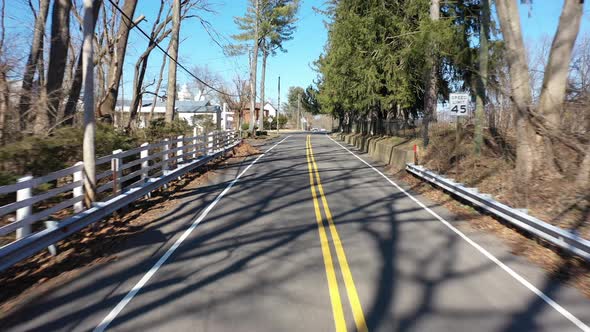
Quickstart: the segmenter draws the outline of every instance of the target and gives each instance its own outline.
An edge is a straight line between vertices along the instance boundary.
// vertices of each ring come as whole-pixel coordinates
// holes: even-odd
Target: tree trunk
[[[37,134],[44,134],[55,125],[62,94],[62,88],[66,69],[70,39],[70,29],[69,31],[70,20],[71,0],[55,0],[52,10],[51,37],[48,69],[46,86],[47,104],[45,108],[39,108],[36,117],[34,131]]]
[[[265,82],[266,66],[268,54],[268,53],[263,45],[262,69],[261,73],[260,94],[260,112],[259,116],[258,123],[259,130],[264,130],[264,116],[265,94]]]
[[[78,60],[76,67],[72,85],[69,92],[68,99],[65,106],[64,113],[64,119],[63,124],[66,125],[70,125],[70,126],[74,124],[74,118],[77,107],[78,100],[79,100],[82,87],[83,51],[83,49],[80,49]],[[94,31],[98,17],[101,5],[102,0],[93,0],[93,31]]]
[[[23,131],[27,129],[29,115],[28,114],[31,108],[31,92],[33,85],[34,77],[38,67],[38,62],[43,61],[43,46],[44,42],[45,26],[48,14],[50,0],[40,0],[39,5],[39,10],[35,22],[32,46],[28,58],[25,68],[19,104],[19,120],[20,130]],[[44,75],[44,73],[40,71],[39,75]]]
[[[165,117],[165,122],[170,123],[174,120],[174,115],[176,95],[176,91],[177,65],[176,61],[178,57],[180,22],[180,0],[174,0],[173,9],[173,23],[171,40],[169,48],[169,52],[172,58],[169,64],[167,98],[167,103]]]
[[[535,134],[530,117],[530,109],[532,101],[530,85],[530,79],[526,57],[526,53],[523,42],[518,9],[516,1],[511,0],[496,0],[496,6],[502,32],[506,45],[506,55],[511,81],[511,88],[512,100],[516,108],[516,113],[514,118],[517,138],[516,154],[517,154],[515,178],[517,182],[516,186],[517,190],[525,190],[533,175],[534,166],[539,159],[538,152],[534,145],[535,141]]]
[[[424,97],[424,114],[423,137],[423,142],[425,147],[429,144],[429,123],[434,120],[437,102],[437,84],[438,64],[438,60],[433,53],[430,58],[430,63],[431,67],[428,76],[426,84],[426,89]],[[430,15],[431,20],[438,21],[440,16],[440,0],[431,0]]]
[[[84,37],[82,49],[83,63],[84,101],[84,108],[83,125],[84,129],[83,140],[83,155],[85,204],[87,208],[91,208],[96,199],[96,167],[95,140],[94,79],[93,34],[94,28],[93,20],[94,13],[92,0],[84,0],[84,18],[83,29]]]
[[[0,145],[5,143],[6,117],[6,116],[9,111],[11,107],[10,102],[10,94],[8,82],[6,73],[6,69],[3,65],[0,71]]]
[[[481,0],[480,19],[480,34],[479,38],[480,42],[479,49],[479,73],[477,83],[476,105],[475,120],[474,146],[476,156],[479,157],[481,153],[483,142],[483,128],[485,116],[485,110],[486,94],[488,70],[488,59],[489,55],[488,44],[489,20],[489,4],[488,0]]]
[[[573,50],[578,33],[583,12],[583,1],[577,0],[565,0],[562,12],[560,18],[557,31],[554,37],[545,71],[540,97],[538,112],[545,120],[545,124],[549,130],[549,136],[559,134],[560,120],[562,113],[562,108],[565,97],[570,64]],[[537,143],[544,148],[543,154],[545,155],[545,168],[555,174],[558,169],[555,159],[551,137],[537,135]]]
[[[258,41],[259,29],[259,0],[255,0],[255,31],[253,40],[254,43],[252,52],[252,56],[250,66],[251,66],[250,75],[250,129],[251,135],[254,136],[255,134],[255,120],[256,98],[256,89],[257,67],[257,63],[259,47]]]
[[[155,94],[156,94],[153,99],[153,102],[150,111],[148,122],[148,125],[153,120],[153,116],[156,105],[160,91],[162,80],[163,82],[163,76],[166,63],[166,57],[163,57],[162,64],[160,68],[158,79],[155,90]]]
[[[132,97],[129,113],[129,119],[126,128],[127,131],[131,130],[131,128],[137,116],[138,111],[142,98],[142,86],[146,71],[147,67],[148,54],[139,58],[135,66],[135,70],[134,77]]]
[[[114,47],[114,53],[109,64],[108,72],[108,85],[103,98],[99,105],[98,116],[112,120],[113,113],[116,105],[120,83],[130,30],[134,24],[132,20],[137,4],[137,0],[125,0],[122,9],[125,14],[121,19],[117,34],[116,43]]]

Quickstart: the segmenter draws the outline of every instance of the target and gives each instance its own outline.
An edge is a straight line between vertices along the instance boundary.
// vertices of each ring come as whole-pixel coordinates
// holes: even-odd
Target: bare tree
[[[19,105],[19,122],[21,130],[26,130],[28,122],[29,113],[31,106],[32,91],[35,74],[39,68],[39,66],[43,61],[43,48],[45,32],[45,28],[50,2],[50,0],[40,0],[37,13],[31,4],[31,8],[35,17],[35,22],[33,36],[33,40],[23,76]],[[39,69],[39,75],[40,77],[44,76],[44,71]]]
[[[221,91],[224,92],[219,94],[219,98],[222,103],[226,103],[230,109],[234,111],[234,118],[238,118],[237,124],[237,128],[241,128],[242,122],[242,111],[248,103],[249,99],[249,83],[247,79],[243,79],[239,74],[236,74],[232,80],[230,88],[227,84],[221,85]]]
[[[548,62],[545,70],[538,111],[533,108],[532,101],[529,70],[521,31],[518,7],[516,2],[511,0],[497,0],[496,4],[498,16],[506,45],[506,59],[510,68],[511,86],[511,97],[516,109],[515,125],[517,136],[517,148],[516,179],[521,184],[516,187],[524,189],[536,171],[551,170],[555,168],[555,164],[552,148],[552,140],[556,139],[579,152],[581,151],[574,142],[570,142],[558,133],[559,125],[559,118],[564,100],[567,82],[568,68],[572,51],[579,29],[579,22],[582,11],[583,2],[579,0],[565,0],[557,32],[552,44]]]
[[[149,57],[154,48],[170,34],[172,30],[166,27],[173,17],[169,15],[170,11],[165,16],[163,21],[162,19],[162,15],[165,5],[165,1],[161,0],[159,9],[150,34],[150,40],[146,49],[139,57],[135,64],[135,68],[133,84],[133,91],[130,109],[130,114],[126,129],[130,130],[135,121],[142,97],[145,92],[143,85]]]
[[[153,99],[153,101],[151,106],[150,111],[148,122],[150,122],[153,120],[153,116],[157,101],[159,97],[158,95],[160,92],[161,86],[162,84],[164,71],[167,57],[163,55],[162,63],[160,69],[158,78],[155,89],[155,93]]]
[[[191,67],[191,73],[195,76],[199,78],[200,80],[195,79],[193,82],[195,86],[203,96],[207,96],[211,97],[215,90],[211,87],[219,87],[223,90],[223,80],[220,75],[211,71],[208,66],[202,66],[196,65]]]
[[[116,35],[113,49],[111,53],[111,58],[108,64],[108,82],[105,94],[99,104],[98,113],[100,117],[106,118],[112,120],[112,114],[115,108],[125,58],[130,30],[136,23],[131,21],[137,5],[137,0],[125,0],[122,9],[123,12]],[[115,29],[111,26],[112,31]],[[112,23],[114,26],[114,19]]]
[[[81,46],[79,53],[75,71],[71,84],[67,100],[65,105],[62,125],[74,125],[74,117],[78,101],[79,100],[82,87],[82,81],[83,63],[82,58],[83,49]],[[94,0],[92,5],[93,9],[93,30],[95,29],[101,6],[102,8],[102,0]],[[76,9],[73,12],[81,25],[83,24],[82,19]]]
[[[7,75],[10,69],[11,69],[6,58],[5,45],[6,32],[5,25],[5,1],[2,1],[0,5],[0,77],[0,144],[4,143],[7,114],[11,108],[10,92]]]
[[[70,44],[70,12],[72,5],[71,0],[55,0],[52,9],[51,34],[49,58],[46,87],[46,93],[48,100],[47,106],[38,110],[35,121],[34,133],[39,134],[46,133],[48,129],[52,128],[55,124],[62,93],[62,88],[66,71],[66,65],[68,57],[68,51]]]
[[[544,160],[544,167],[554,173],[559,169],[556,163],[553,147],[552,135],[558,134],[567,84],[569,72],[569,67],[575,42],[579,31],[581,19],[583,12],[583,1],[579,0],[565,0],[557,31],[552,43],[547,65],[545,71],[538,109],[538,113],[544,118],[544,124],[552,134],[542,134],[537,136],[537,144],[543,144],[544,149],[541,153],[544,157],[538,156]]]
[[[434,120],[435,112],[436,114],[437,98],[437,77],[438,69],[437,60],[433,54],[430,59],[430,71],[427,77],[426,85],[426,89],[424,97],[424,117],[423,140],[425,146],[427,146],[429,142],[429,132],[428,134],[429,123]],[[440,0],[431,0],[430,11],[430,18],[434,21],[438,21],[440,17]]]

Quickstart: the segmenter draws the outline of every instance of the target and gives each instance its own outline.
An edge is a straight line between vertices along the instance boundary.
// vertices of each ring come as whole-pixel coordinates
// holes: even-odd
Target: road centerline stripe
[[[307,136],[310,137],[309,146],[309,153],[314,170],[315,175],[320,196],[334,245],[343,278],[348,298],[350,302],[357,331],[362,332],[368,331],[368,329],[358,294],[346,256],[342,243],[333,219],[321,181],[319,171],[313,152],[313,148],[311,142],[311,136]]]
[[[185,231],[164,254],[133,287],[126,295],[109,313],[99,324],[92,332],[101,332],[105,331],[118,315],[125,307],[139,292],[158,270],[172,255],[208,214],[216,205],[249,169],[260,159],[274,148],[291,136],[291,134],[277,143],[260,155],[245,168],[215,199],[212,203],[210,203],[192,223],[190,227]]]
[[[531,283],[484,248],[470,238],[454,226],[424,204],[380,171],[328,135],[325,135],[336,144],[348,152],[378,174],[417,204],[463,239],[478,251],[506,272],[513,278],[540,298],[546,303],[571,322],[582,331],[590,332],[590,327],[583,322]]]
[[[345,322],[342,303],[340,295],[332,257],[328,239],[323,222],[323,218],[320,209],[315,187],[312,162],[310,156],[311,145],[310,136],[307,136],[306,143],[306,155],[308,167],[309,179],[316,219],[320,239],[320,243],[323,257],[332,309],[336,332],[347,331],[346,322]]]

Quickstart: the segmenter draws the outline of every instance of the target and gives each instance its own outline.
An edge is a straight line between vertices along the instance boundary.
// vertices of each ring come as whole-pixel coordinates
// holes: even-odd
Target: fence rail
[[[125,151],[116,150],[110,155],[97,158],[97,191],[100,200],[91,209],[85,209],[82,201],[84,196],[83,180],[83,166],[80,162],[71,167],[40,177],[25,176],[19,179],[17,183],[0,187],[0,195],[14,198],[13,202],[0,206],[0,219],[5,221],[0,228],[0,236],[6,237],[16,232],[14,237],[4,241],[4,245],[0,249],[0,271],[23,259],[64,238],[64,234],[73,234],[72,229],[78,230],[91,223],[97,221],[113,212],[195,168],[221,155],[238,144],[240,139],[235,131],[220,131],[188,137],[182,136],[151,144],[144,143],[140,147]],[[54,186],[50,189],[38,190],[39,186]],[[45,221],[46,228],[41,224]],[[113,211],[114,206],[120,206]],[[55,232],[61,232],[58,237]]]
[[[590,241],[582,238],[574,232],[551,225],[526,213],[514,208],[512,208],[494,200],[489,195],[478,193],[477,188],[467,188],[458,183],[434,173],[428,170],[423,167],[412,164],[407,164],[405,169],[409,172],[447,191],[456,195],[481,208],[498,217],[511,223],[518,228],[526,231],[533,235],[545,240],[554,245],[561,248],[570,253],[578,256],[590,261]]]

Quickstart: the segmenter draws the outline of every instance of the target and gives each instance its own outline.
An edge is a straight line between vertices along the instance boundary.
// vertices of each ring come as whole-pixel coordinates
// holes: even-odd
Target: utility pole
[[[298,97],[297,111],[298,117],[298,129],[302,129],[301,117],[300,104],[301,99],[301,95],[299,92]]]
[[[94,25],[93,4],[93,0],[84,0],[83,31],[84,36],[83,41],[83,53],[82,53],[84,92],[84,114],[83,118],[84,124],[83,149],[84,186],[85,190],[85,204],[89,209],[96,199],[95,136],[95,127],[94,78],[93,47]]]
[[[278,100],[277,111],[276,118],[277,134],[279,134],[279,123],[280,105],[280,76],[278,76]]]
[[[177,76],[177,66],[179,43],[179,38],[181,19],[181,5],[180,0],[173,0],[172,21],[172,26],[171,39],[169,48],[169,52],[172,58],[169,63],[168,83],[167,92],[167,101],[165,115],[165,122],[170,123],[174,120],[175,102],[177,94],[176,88]]]

